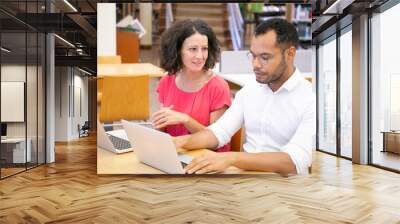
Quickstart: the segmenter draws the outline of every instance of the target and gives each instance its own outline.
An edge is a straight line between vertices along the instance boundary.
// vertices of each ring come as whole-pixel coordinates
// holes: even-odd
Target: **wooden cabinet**
[[[398,131],[392,131],[388,132],[382,132],[383,134],[383,152],[390,152],[400,154],[400,132]]]

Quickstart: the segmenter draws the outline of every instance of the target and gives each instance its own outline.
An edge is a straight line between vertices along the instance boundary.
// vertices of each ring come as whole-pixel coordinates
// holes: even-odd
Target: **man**
[[[315,97],[312,91],[311,83],[304,79],[293,63],[298,45],[298,36],[295,27],[284,19],[272,19],[258,25],[251,42],[249,57],[251,58],[255,77],[257,82],[247,84],[238,92],[232,105],[218,121],[205,129],[194,134],[173,138],[176,146],[188,149],[209,148],[213,149],[222,146],[230,141],[232,135],[244,125],[245,135],[244,152],[210,153],[194,159],[185,169],[186,172],[200,174],[210,172],[221,172],[230,166],[235,166],[242,169],[248,170],[276,172],[283,174],[301,174],[308,173],[308,168],[311,164],[312,160],[313,135],[315,134]]]

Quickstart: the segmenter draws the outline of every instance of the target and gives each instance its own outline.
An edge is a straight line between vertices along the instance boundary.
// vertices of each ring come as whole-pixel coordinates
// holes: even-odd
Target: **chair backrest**
[[[100,112],[99,115],[99,120],[102,122],[109,122],[118,121],[122,119],[129,120],[145,120],[149,118],[149,75],[144,75],[142,76],[127,76],[123,77],[113,76],[106,76],[102,78],[102,95],[101,103],[99,107]]]
[[[121,56],[117,55],[115,56],[97,56],[97,63],[100,64],[121,64]]]
[[[308,76],[303,78],[307,79],[306,80],[312,83],[313,81],[312,77]]]
[[[243,132],[244,132],[243,128],[241,128],[232,136],[231,141],[231,151],[242,151],[243,141]]]
[[[138,36],[135,32],[129,32],[117,31],[116,37],[117,39],[117,54],[122,56],[121,57],[122,63],[137,63],[139,62],[140,48],[140,42]]]
[[[99,104],[101,103],[103,88],[103,79],[101,78],[97,78],[97,103]]]
[[[82,127],[81,126],[82,130],[88,130],[90,128],[89,121],[85,121]]]

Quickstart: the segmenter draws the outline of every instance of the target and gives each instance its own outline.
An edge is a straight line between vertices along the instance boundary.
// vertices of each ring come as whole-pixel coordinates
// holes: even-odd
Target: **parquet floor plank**
[[[298,176],[282,177],[276,174],[257,175],[209,176],[154,176],[112,175],[100,176],[96,174],[96,142],[94,136],[65,144],[56,144],[56,163],[42,166],[0,181],[0,223],[119,223],[270,223],[400,223],[400,175],[368,166],[355,165],[348,161],[318,152],[314,152],[313,173],[307,176]]]

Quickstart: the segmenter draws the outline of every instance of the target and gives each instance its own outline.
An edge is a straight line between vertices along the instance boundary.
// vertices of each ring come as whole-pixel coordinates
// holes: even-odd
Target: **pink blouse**
[[[173,105],[173,110],[187,114],[200,123],[205,126],[210,125],[210,113],[224,107],[225,105],[229,107],[231,104],[230,90],[226,81],[220,77],[215,75],[199,90],[196,92],[186,92],[178,88],[175,83],[176,75],[168,75],[163,77],[160,81],[157,89],[159,102],[165,107]],[[166,127],[165,131],[173,136],[178,136],[190,134],[190,132],[185,128],[183,124],[171,125]],[[230,150],[230,145],[228,144],[216,150],[220,152]]]

